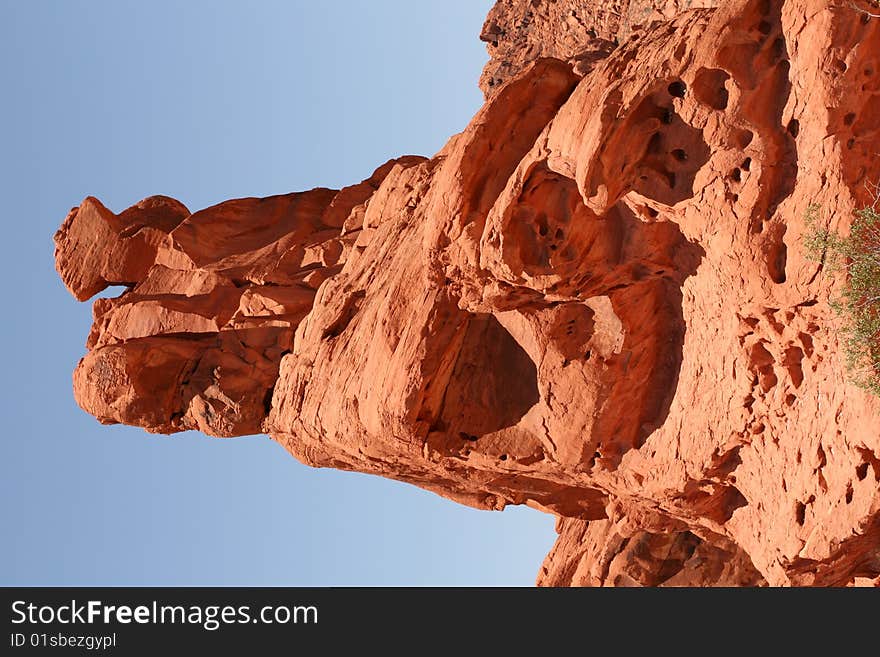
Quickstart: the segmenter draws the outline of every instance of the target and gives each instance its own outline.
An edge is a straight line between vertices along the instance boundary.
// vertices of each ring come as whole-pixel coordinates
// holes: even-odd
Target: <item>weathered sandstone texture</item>
[[[128,286],[118,298],[96,300],[88,351],[73,375],[78,404],[105,423],[122,422],[165,433],[194,428],[216,437],[266,432],[306,464],[372,473],[412,483],[482,510],[523,503],[558,516],[559,539],[537,578],[545,585],[839,585],[880,583],[880,403],[847,382],[835,316],[828,303],[841,282],[805,256],[802,241],[808,204],[821,204],[820,225],[844,231],[880,175],[880,24],[842,0],[736,0],[728,2],[673,0],[499,0],[481,31],[492,57],[481,80],[488,99],[467,128],[432,158],[405,157],[387,163],[358,185],[257,199],[232,200],[192,214],[176,200],[153,196],[117,215],[90,197],[71,212],[56,236],[56,267],[72,294],[83,301],[110,285]]]

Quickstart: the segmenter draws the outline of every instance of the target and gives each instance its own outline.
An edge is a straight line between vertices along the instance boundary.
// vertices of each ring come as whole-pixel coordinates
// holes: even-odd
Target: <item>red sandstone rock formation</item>
[[[848,383],[829,299],[839,283],[801,248],[807,205],[821,203],[821,223],[845,231],[854,210],[869,200],[863,183],[880,178],[880,23],[838,0],[739,0],[723,3],[678,0],[499,0],[481,31],[492,56],[481,81],[488,100],[468,127],[433,158],[401,157],[354,187],[231,201],[191,214],[178,201],[154,196],[116,216],[91,197],[70,213],[56,236],[56,265],[67,287],[82,301],[111,284],[128,286],[118,298],[96,300],[88,353],[73,375],[78,403],[104,423],[122,422],[162,433],[194,428],[218,437],[267,432],[304,463],[373,473],[409,482],[483,510],[523,503],[559,516],[559,539],[537,579],[547,585],[835,585],[880,583],[880,513],[880,403]]]

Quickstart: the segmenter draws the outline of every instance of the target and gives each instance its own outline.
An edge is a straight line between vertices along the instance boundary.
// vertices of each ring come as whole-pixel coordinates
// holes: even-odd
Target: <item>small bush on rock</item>
[[[846,277],[840,296],[832,301],[832,306],[842,320],[842,336],[847,366],[854,384],[880,396],[880,212],[873,206],[858,211],[848,237],[817,227],[819,206],[811,205],[807,212],[808,231],[805,240],[805,245],[811,257],[825,264],[829,271]]]

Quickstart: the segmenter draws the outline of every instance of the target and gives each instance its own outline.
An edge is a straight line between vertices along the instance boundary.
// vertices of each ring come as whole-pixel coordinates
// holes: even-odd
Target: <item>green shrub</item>
[[[845,237],[816,226],[820,207],[812,204],[807,211],[808,231],[805,238],[805,247],[812,258],[824,263],[828,271],[846,277],[841,296],[832,300],[832,306],[842,321],[842,335],[847,367],[855,384],[880,396],[880,212],[873,206],[858,211],[849,235]]]

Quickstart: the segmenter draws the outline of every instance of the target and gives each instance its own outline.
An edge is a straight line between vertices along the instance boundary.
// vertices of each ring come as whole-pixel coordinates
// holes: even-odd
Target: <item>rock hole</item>
[[[766,260],[767,264],[768,273],[772,281],[777,284],[786,283],[787,247],[780,234],[773,241],[768,251]]]
[[[506,454],[502,454],[499,456],[499,460],[504,461],[508,460],[508,455]]]
[[[546,237],[549,231],[547,218],[544,213],[539,213],[536,218],[536,223],[538,227],[539,236]]]
[[[729,101],[729,93],[726,84],[730,77],[726,71],[713,68],[701,68],[696,74],[693,85],[693,92],[696,99],[701,103],[713,109],[720,111],[727,109]]]
[[[799,131],[799,121],[796,119],[791,119],[787,126],[787,130],[792,137],[797,138]]]
[[[772,30],[772,24],[766,20],[762,20],[758,25],[758,30],[761,34],[765,35],[769,35]]]
[[[744,507],[748,505],[748,501],[738,488],[734,486],[725,486],[721,496],[721,502],[720,509],[722,513],[713,519],[723,524],[731,519],[735,510]]]
[[[846,489],[845,498],[845,502],[848,506],[852,502],[854,493],[853,487],[851,482],[849,482]]]
[[[873,470],[874,478],[878,481],[880,481],[880,458],[877,458],[873,451],[867,448],[858,447],[858,449],[862,456],[864,463],[858,468],[863,469],[866,477],[867,471],[867,466],[870,465]]]
[[[799,332],[798,337],[803,347],[804,352],[807,357],[811,357],[814,351],[814,345],[813,338],[807,333]]]
[[[746,148],[752,141],[754,137],[754,133],[750,130],[746,129],[741,129],[736,132],[734,137],[737,145],[742,149]]]
[[[795,506],[795,517],[796,523],[800,526],[804,526],[805,519],[806,505],[802,502],[798,501]]]
[[[856,469],[856,475],[858,480],[861,481],[866,478],[869,465],[867,462],[860,464]]]
[[[850,126],[854,123],[856,115],[853,112],[846,114],[843,120],[843,121],[846,126]]]
[[[674,149],[671,153],[674,158],[679,162],[683,162],[687,160],[687,154],[685,150],[680,148],[678,149]]]
[[[537,384],[537,369],[533,361],[517,342],[491,314],[476,314],[469,317],[454,366],[446,384],[441,409],[436,415],[448,429],[449,434],[467,440],[516,425],[540,397]]]
[[[802,366],[803,352],[798,346],[791,346],[785,352],[783,363],[789,374],[791,381],[795,388],[799,388],[803,382],[804,378]]]
[[[730,179],[738,183],[742,180],[741,170],[739,168],[735,168],[730,172],[729,177]]]
[[[668,92],[672,97],[683,98],[685,95],[687,87],[686,87],[685,83],[680,80],[671,83],[668,87]]]
[[[750,171],[752,160],[749,156],[743,162],[741,165],[741,168],[746,171]]]

